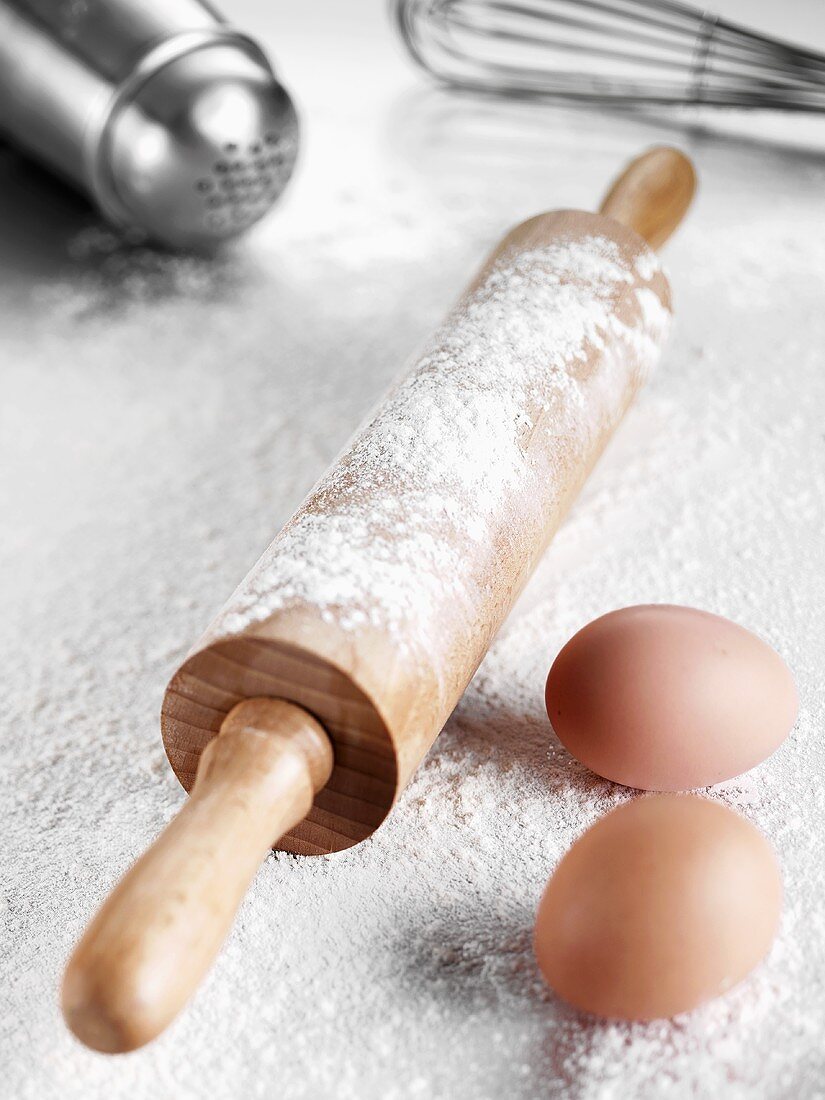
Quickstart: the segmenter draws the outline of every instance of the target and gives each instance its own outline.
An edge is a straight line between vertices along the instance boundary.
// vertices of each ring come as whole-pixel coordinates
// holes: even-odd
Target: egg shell
[[[569,850],[548,883],[537,913],[534,946],[539,967],[554,992],[577,1008],[608,1018],[647,1020],[673,1016],[721,994],[744,978],[769,950],[778,926],[782,897],[781,876],[771,848],[761,833],[741,816],[722,805],[693,795],[650,795],[625,804],[599,820]]]
[[[611,612],[585,626],[563,648],[551,667],[546,686],[546,709],[558,738],[577,759],[601,776],[626,785],[647,790],[674,791],[704,787],[741,774],[767,758],[787,736],[797,716],[798,702],[792,674],[778,654],[757,636],[729,620],[702,610],[670,605],[644,605]]]

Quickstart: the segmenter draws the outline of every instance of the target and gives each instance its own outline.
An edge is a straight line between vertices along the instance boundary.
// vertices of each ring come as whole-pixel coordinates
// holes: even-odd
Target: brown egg
[[[690,795],[654,795],[633,800],[603,817],[572,846],[549,881],[537,913],[534,944],[537,960],[546,980],[558,995],[579,1009],[606,1017],[640,1020],[668,1017],[691,1009],[737,984],[767,953],[777,929],[781,905],[781,879],[773,851],[759,831],[738,814],[715,802]]]
[[[733,622],[704,611],[669,605],[645,605],[613,611],[588,624],[565,645],[552,665],[546,685],[546,706],[553,728],[565,747],[580,761],[604,778],[642,789],[673,791],[707,786],[743,773],[769,756],[787,736],[795,720],[799,704],[791,672],[776,652],[758,637]]]

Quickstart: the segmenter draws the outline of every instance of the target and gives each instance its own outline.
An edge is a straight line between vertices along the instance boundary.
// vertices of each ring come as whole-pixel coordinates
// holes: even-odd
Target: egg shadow
[[[559,740],[546,713],[542,689],[525,704],[523,696],[509,697],[495,686],[501,682],[502,672],[494,668],[489,671],[482,665],[434,745],[422,768],[427,769],[427,761],[446,761],[478,767],[489,765],[503,775],[517,768],[527,770],[540,781],[550,795],[562,790],[575,793],[582,801],[611,808],[642,792],[602,778],[578,761]]]
[[[505,1030],[526,1033],[526,1045],[519,1049],[518,1059],[528,1063],[532,1073],[522,1083],[514,1073],[509,1049],[501,1049],[502,1057],[485,1065],[486,1094],[511,1098],[535,1097],[537,1079],[544,1087],[568,1091],[579,1083],[588,1050],[596,1046],[604,1032],[620,1028],[628,1038],[650,1026],[607,1021],[575,1009],[557,997],[542,978],[532,950],[534,907],[521,904],[502,910],[501,898],[493,892],[452,904],[419,904],[414,909],[406,908],[396,926],[393,947],[397,969],[393,976],[398,988],[424,1018],[453,1009],[463,1019],[499,1017]]]
[[[409,1008],[417,1011],[421,1020],[460,1021],[456,1041],[466,1045],[466,1027],[483,1020],[485,1034],[492,1039],[489,1020],[498,1020],[496,1029],[512,1044],[499,1046],[500,1058],[491,1058],[492,1046],[484,1050],[484,1095],[526,1100],[541,1096],[580,1095],[583,1088],[605,1085],[604,1066],[605,1052],[623,1062],[623,1050],[638,1043],[643,1050],[653,1042],[659,1051],[683,1058],[702,1044],[705,1032],[736,1025],[753,1001],[753,987],[747,980],[722,997],[678,1016],[648,1021],[610,1020],[578,1010],[557,996],[545,982],[535,960],[532,944],[536,908],[522,899],[503,901],[500,893],[490,890],[447,902],[422,899],[397,911],[392,948],[394,959],[393,983]],[[514,1060],[530,1069],[523,1078],[514,1072]]]

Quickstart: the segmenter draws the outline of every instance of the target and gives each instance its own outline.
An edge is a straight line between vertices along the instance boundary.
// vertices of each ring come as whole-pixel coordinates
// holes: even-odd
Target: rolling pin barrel
[[[502,241],[412,367],[287,524],[173,677],[163,702],[162,731],[170,762],[193,798],[100,910],[71,959],[63,987],[64,1014],[78,1037],[101,1050],[128,1050],[153,1038],[178,1012],[215,955],[254,869],[270,845],[303,854],[336,852],[365,838],[380,824],[442,727],[580,487],[658,356],[670,319],[669,286],[652,249],[628,222],[660,244],[680,221],[693,191],[693,169],[680,153],[659,148],[634,163],[608,195],[603,215],[569,211],[542,215],[518,226]]]
[[[218,731],[227,712],[244,698],[265,694],[289,700],[316,716],[333,740],[336,761],[331,782],[318,794],[309,817],[279,841],[279,847],[302,854],[340,850],[362,840],[379,825],[438,734],[587,475],[659,354],[670,316],[668,285],[655,255],[634,231],[599,214],[568,211],[542,215],[519,226],[504,239],[418,360],[262,557],[171,682],[163,704],[162,730],[170,762],[186,788],[191,785],[201,750]]]

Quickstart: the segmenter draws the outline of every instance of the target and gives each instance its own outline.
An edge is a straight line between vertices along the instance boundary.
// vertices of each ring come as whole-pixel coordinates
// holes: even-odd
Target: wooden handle
[[[696,190],[696,174],[691,160],[678,149],[658,145],[632,161],[615,181],[606,195],[600,207],[600,212],[632,228],[648,241],[652,248],[659,249],[678,227],[690,206]]]
[[[238,704],[225,718],[219,733],[202,753],[191,796],[175,819],[121,881],[91,923],[68,963],[62,990],[63,1014],[74,1035],[93,1049],[112,1053],[130,1051],[155,1038],[180,1011],[214,960],[254,874],[273,844],[308,814],[315,792],[324,786],[332,770],[332,747],[322,727],[301,708],[279,700],[254,699]]]

